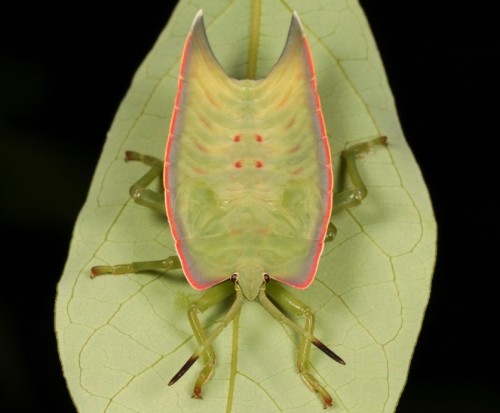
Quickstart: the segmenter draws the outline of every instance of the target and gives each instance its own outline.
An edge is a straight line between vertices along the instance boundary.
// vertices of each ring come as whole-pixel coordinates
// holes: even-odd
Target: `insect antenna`
[[[235,300],[223,319],[220,323],[201,345],[198,348],[181,368],[173,377],[168,384],[170,386],[176,383],[187,371],[213,342],[223,330],[234,318],[239,312],[244,301],[244,297],[237,284],[235,288],[236,292],[236,296]]]
[[[265,292],[264,287],[259,294],[259,300],[265,309],[276,319],[281,323],[285,324],[299,334],[304,337],[310,342],[331,358],[342,365],[346,364],[344,360],[330,349],[323,343],[318,339],[303,328],[298,325],[287,317],[270,301]]]

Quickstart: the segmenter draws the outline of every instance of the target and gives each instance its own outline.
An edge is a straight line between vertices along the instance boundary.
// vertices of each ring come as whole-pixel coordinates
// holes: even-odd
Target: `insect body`
[[[127,152],[127,159],[140,160],[151,166],[151,170],[130,189],[134,200],[167,213],[178,256],[164,260],[113,266],[92,267],[92,275],[120,274],[151,269],[173,269],[181,267],[191,286],[198,290],[208,290],[200,299],[191,305],[188,316],[200,346],[168,384],[174,384],[201,355],[206,361],[194,388],[193,397],[201,397],[201,390],[213,372],[216,357],[211,344],[224,328],[239,312],[243,302],[258,300],[271,315],[297,332],[302,340],[297,363],[301,377],[321,398],[325,407],[332,405],[331,396],[309,371],[310,343],[343,365],[343,360],[313,336],[314,316],[307,306],[289,293],[280,283],[302,289],[308,287],[314,279],[325,239],[333,238],[330,218],[332,211],[333,176],[329,147],[318,95],[311,54],[298,17],[294,12],[284,52],[267,77],[258,80],[229,78],[213,55],[206,36],[201,11],[195,19],[185,45],[164,162],[133,152]],[[367,193],[355,165],[354,158],[378,143],[385,143],[385,137],[346,150],[345,155],[355,189],[340,194],[338,209],[358,203]],[[222,322],[208,336],[196,315],[231,295],[236,298]],[[163,172],[164,197],[148,189],[146,185]],[[304,329],[288,318],[281,310],[304,316],[306,320]]]
[[[204,289],[228,279],[234,274],[244,296],[250,301],[256,300],[267,273],[272,278],[298,288],[305,288],[311,283],[315,274],[331,212],[333,182],[329,148],[308,47],[297,17],[293,18],[287,43],[280,59],[266,78],[255,80],[238,80],[229,78],[211,53],[200,16],[198,16],[186,43],[179,82],[179,89],[166,151],[164,179],[167,213],[185,275],[194,288]]]

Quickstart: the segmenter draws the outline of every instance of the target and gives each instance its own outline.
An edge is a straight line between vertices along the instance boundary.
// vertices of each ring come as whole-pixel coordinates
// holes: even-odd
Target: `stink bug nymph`
[[[366,195],[366,188],[357,170],[355,158],[371,149],[374,145],[387,143],[384,136],[350,147],[342,153],[354,188],[335,195],[335,206],[332,206],[333,176],[329,145],[317,89],[311,52],[297,13],[293,14],[287,40],[280,58],[266,78],[238,80],[228,77],[209,47],[201,10],[196,16],[184,47],[174,108],[170,126],[164,161],[134,152],[126,152],[126,160],[139,160],[150,166],[150,170],[130,188],[135,202],[166,213],[178,255],[161,260],[92,268],[92,275],[133,273],[141,271],[182,269],[190,285],[197,290],[208,290],[189,307],[188,316],[199,346],[168,384],[173,385],[200,356],[204,355],[205,364],[194,386],[193,397],[201,397],[203,385],[209,380],[215,366],[214,340],[239,312],[245,301],[258,301],[277,320],[294,330],[302,338],[297,363],[299,372],[307,385],[319,395],[325,408],[332,405],[332,397],[309,371],[310,342],[340,364],[346,363],[313,335],[314,316],[309,307],[293,296],[282,284],[301,289],[307,288],[314,280],[324,243],[333,239],[336,230],[329,220],[333,211],[359,204]],[[233,295],[235,299],[223,319],[208,336],[198,318],[198,313]],[[163,174],[164,195],[147,188],[154,179]],[[282,311],[306,317],[304,329],[288,318]]]

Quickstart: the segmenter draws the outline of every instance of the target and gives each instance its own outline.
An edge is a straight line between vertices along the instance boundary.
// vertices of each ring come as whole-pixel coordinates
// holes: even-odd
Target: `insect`
[[[356,158],[387,140],[383,137],[352,146],[342,153],[354,188],[335,195],[333,207],[333,176],[329,145],[318,94],[311,53],[297,13],[293,14],[287,40],[281,56],[266,78],[238,80],[228,77],[216,59],[209,45],[200,11],[196,16],[184,47],[176,98],[168,137],[164,162],[154,157],[126,151],[126,159],[140,161],[151,167],[131,188],[130,193],[135,202],[167,214],[178,255],[157,261],[93,267],[91,275],[136,273],[141,271],[182,269],[192,288],[207,291],[189,307],[188,317],[199,346],[168,384],[173,385],[201,355],[205,362],[194,386],[193,397],[202,398],[202,388],[214,372],[215,356],[212,343],[239,312],[245,301],[257,301],[276,319],[296,332],[301,338],[297,362],[299,373],[309,387],[319,395],[325,408],[332,405],[332,398],[309,370],[311,343],[338,363],[346,364],[341,358],[313,335],[314,316],[309,307],[291,294],[282,284],[299,289],[306,289],[314,279],[324,244],[334,238],[336,230],[330,220],[332,212],[359,204],[368,193],[356,166]],[[230,297],[234,295],[234,301],[222,321],[208,335],[199,320],[198,314]],[[147,186],[159,176],[163,176],[164,193],[155,192]],[[304,328],[287,317],[286,313],[304,316]]]

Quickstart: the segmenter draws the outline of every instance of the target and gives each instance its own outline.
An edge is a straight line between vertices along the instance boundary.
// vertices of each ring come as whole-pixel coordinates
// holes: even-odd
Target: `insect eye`
[[[230,278],[230,279],[233,283],[237,282],[238,273],[237,275],[237,273],[233,273]]]
[[[272,278],[268,275],[270,274],[265,273],[263,274],[264,280],[266,283],[270,281],[269,280]]]

